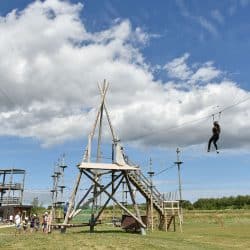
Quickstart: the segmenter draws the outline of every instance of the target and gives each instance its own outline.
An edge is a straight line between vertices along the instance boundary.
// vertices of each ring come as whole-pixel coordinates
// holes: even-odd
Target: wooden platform
[[[91,169],[108,170],[139,170],[139,168],[134,166],[133,167],[126,164],[127,165],[122,165],[106,163],[92,163],[84,162],[80,164],[79,163],[78,168],[83,169]]]

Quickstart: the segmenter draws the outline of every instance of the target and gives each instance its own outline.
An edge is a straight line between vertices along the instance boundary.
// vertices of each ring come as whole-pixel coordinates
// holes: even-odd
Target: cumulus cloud
[[[189,54],[187,53],[182,56],[183,57],[177,58],[176,58],[164,66],[164,69],[166,69],[170,77],[182,79],[180,80],[186,80],[190,78],[190,75],[192,75],[192,71],[191,70],[186,63],[186,61],[189,57]]]
[[[43,2],[37,1],[31,4],[21,11],[15,10],[0,18],[0,32],[5,35],[0,38],[0,56],[5,59],[0,62],[0,109],[1,135],[10,135],[24,137],[33,137],[39,139],[42,145],[47,146],[81,137],[89,132],[95,116],[96,109],[100,99],[97,86],[105,77],[110,83],[110,89],[107,96],[107,101],[113,125],[119,137],[126,141],[132,142],[140,145],[154,145],[166,147],[180,145],[184,146],[204,143],[210,134],[211,120],[193,124],[189,122],[205,117],[213,112],[216,105],[222,108],[249,96],[248,92],[242,89],[234,82],[223,77],[223,72],[215,67],[213,62],[189,65],[188,60],[191,56],[187,53],[166,63],[163,68],[168,74],[172,81],[154,80],[153,70],[146,62],[140,49],[141,45],[149,43],[150,35],[143,32],[140,27],[133,29],[129,20],[115,20],[110,28],[97,32],[87,31],[83,22],[80,18],[80,13],[85,10],[83,5],[56,0],[48,0]],[[226,113],[222,115],[224,147],[235,147],[248,145],[249,137],[249,104],[245,102]],[[104,128],[105,134],[104,139],[110,136]]]
[[[203,84],[207,83],[212,80],[217,78],[222,75],[222,72],[214,67],[212,62],[207,62],[202,65],[195,64],[190,67],[187,62],[188,59],[190,55],[186,52],[184,55],[178,58],[176,58],[169,62],[163,67],[167,72],[169,76],[170,77],[178,80],[185,81],[186,84],[192,85],[199,84]]]

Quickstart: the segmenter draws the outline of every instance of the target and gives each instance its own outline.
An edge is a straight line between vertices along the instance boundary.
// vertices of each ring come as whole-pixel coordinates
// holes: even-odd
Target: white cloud
[[[204,29],[213,35],[217,37],[218,33],[216,26],[211,22],[204,17],[202,16],[197,16],[192,14],[188,9],[185,4],[185,1],[181,0],[176,0],[176,3],[180,10],[181,15],[197,23]],[[224,22],[223,17],[218,10],[214,10],[211,14],[214,19],[216,19],[216,21],[221,23],[223,20]]]
[[[218,35],[218,32],[215,26],[209,21],[205,18],[201,16],[202,17],[197,18],[198,21],[200,25],[212,34],[216,36]]]
[[[218,23],[223,24],[224,22],[224,18],[220,11],[216,9],[215,9],[213,10],[212,10],[211,14],[212,18],[218,22]]]
[[[96,109],[100,98],[98,93],[97,82],[101,82],[105,78],[111,83],[107,98],[107,102],[114,128],[122,139],[142,145],[153,145],[170,147],[178,145],[183,146],[204,143],[210,134],[210,122],[206,121],[181,127],[182,124],[211,114],[214,106],[218,105],[222,108],[249,96],[248,92],[239,88],[236,83],[229,80],[221,79],[222,72],[215,67],[211,62],[190,66],[187,61],[190,55],[188,53],[165,64],[165,69],[173,79],[169,84],[161,81],[155,81],[150,67],[146,64],[139,44],[146,44],[151,35],[146,34],[139,28],[133,29],[129,20],[122,20],[114,22],[110,28],[96,33],[86,31],[84,24],[79,15],[84,9],[81,4],[74,5],[67,2],[55,0],[49,0],[42,2],[38,1],[30,5],[24,11],[13,11],[0,19],[0,32],[5,35],[0,38],[0,56],[5,59],[0,62],[0,88],[1,92],[0,109],[1,135],[8,135],[38,138],[44,146],[51,145],[80,137],[88,133],[94,120]],[[250,137],[250,113],[248,103],[243,103],[222,116],[222,122],[224,147],[248,146]],[[190,88],[178,88],[184,84]],[[167,129],[180,126],[180,129]]]
[[[184,81],[187,86],[189,85],[193,86],[201,83],[203,84],[213,80],[221,76],[222,72],[213,66],[213,62],[207,62],[202,65],[197,64],[193,65],[190,67],[187,63],[187,59],[189,58],[189,54],[185,53],[182,57],[176,58],[169,62],[163,67],[167,72],[169,76],[170,77],[179,80]]]
[[[197,82],[199,81],[204,82],[208,82],[220,76],[221,72],[211,65],[208,65],[201,67],[192,75],[191,79],[193,82]]]
[[[192,73],[191,69],[187,66],[186,61],[189,57],[189,53],[185,53],[182,57],[178,58],[176,58],[164,66],[164,69],[166,69],[170,77],[177,78],[182,79],[180,80],[185,80],[189,79],[193,72]]]

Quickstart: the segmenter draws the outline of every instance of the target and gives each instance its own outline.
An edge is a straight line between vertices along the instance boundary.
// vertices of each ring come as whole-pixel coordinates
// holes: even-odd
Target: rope
[[[250,99],[250,95],[249,97],[243,100],[229,106],[228,106],[216,113],[213,114],[215,115],[219,114],[219,115],[223,112],[227,110],[231,109],[236,106],[238,106],[238,105],[243,103],[249,100]]]
[[[153,176],[157,176],[166,171],[168,171],[168,170],[173,168],[174,167],[176,166],[174,165],[171,166],[166,168],[160,171]]]

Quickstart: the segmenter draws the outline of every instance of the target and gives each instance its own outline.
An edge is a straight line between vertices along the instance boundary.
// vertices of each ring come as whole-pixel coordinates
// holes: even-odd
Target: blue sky
[[[39,2],[19,0],[1,2],[0,11],[0,32],[5,35],[1,42],[0,58],[6,58],[0,65],[1,128],[0,139],[2,167],[10,167],[23,168],[27,170],[26,186],[29,191],[26,200],[49,189],[51,185],[50,175],[58,158],[64,153],[69,167],[66,171],[66,183],[69,193],[77,172],[75,165],[80,161],[94,117],[99,98],[96,82],[101,82],[106,78],[110,83],[107,101],[114,127],[123,142],[127,153],[133,161],[141,165],[144,172],[148,171],[150,156],[156,173],[172,166],[176,158],[176,148],[181,147],[183,191],[183,197],[193,201],[201,197],[217,197],[242,194],[249,194],[250,185],[249,180],[250,103],[247,101],[223,112],[221,116],[222,135],[219,144],[221,151],[219,155],[206,153],[206,143],[211,133],[212,115],[249,97],[250,79],[248,67],[249,61],[250,39],[248,35],[250,30],[250,1],[211,1],[207,2],[195,1],[99,1],[95,0],[77,1],[64,1],[50,0]],[[155,183],[161,192],[177,191],[177,169],[174,167],[155,177]],[[110,134],[105,131],[103,150],[104,157],[110,152]],[[44,193],[41,199],[47,199]]]

